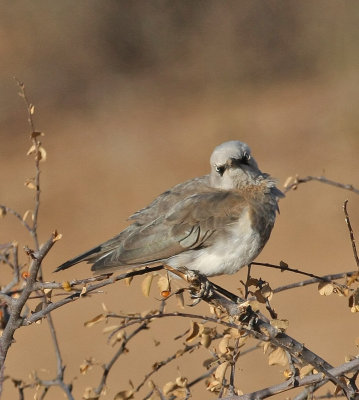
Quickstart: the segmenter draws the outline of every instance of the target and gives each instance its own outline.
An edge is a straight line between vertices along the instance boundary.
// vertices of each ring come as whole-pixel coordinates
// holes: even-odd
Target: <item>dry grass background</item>
[[[12,76],[23,80],[34,103],[36,128],[45,132],[43,143],[49,158],[43,165],[40,238],[44,241],[55,227],[63,234],[63,238],[50,253],[44,266],[46,280],[61,280],[89,276],[89,266],[81,265],[55,276],[51,273],[59,263],[115,234],[125,227],[128,215],[147,204],[157,195],[174,184],[207,172],[209,156],[214,147],[225,140],[238,139],[249,144],[261,168],[279,179],[281,186],[289,175],[325,175],[331,179],[359,186],[358,159],[359,140],[358,85],[359,4],[354,1],[257,1],[107,1],[81,1],[1,3],[0,26],[0,116],[1,136],[0,159],[0,202],[23,212],[32,206],[32,192],[23,186],[24,179],[34,174],[32,163],[25,155],[28,147],[26,114]],[[343,200],[348,199],[352,224],[359,237],[358,195],[316,183],[307,183],[280,203],[281,212],[271,238],[258,261],[277,263],[281,260],[317,275],[354,269],[355,265],[342,211]],[[149,300],[142,296],[138,280],[129,289],[120,283],[106,288],[104,293],[77,302],[57,311],[53,315],[66,368],[67,381],[75,376],[74,396],[80,399],[85,386],[97,385],[101,368],[94,368],[85,376],[80,376],[79,366],[86,357],[93,356],[101,363],[107,361],[113,352],[101,331],[102,327],[84,328],[82,323],[102,311],[102,301],[112,310],[139,311],[156,307],[158,294],[154,290]],[[319,296],[315,286],[275,295],[273,304],[280,317],[291,320],[288,332],[331,363],[340,365],[346,355],[357,353],[353,340],[358,334],[358,316],[350,313],[344,298]],[[187,328],[187,322],[181,321],[171,323],[163,321],[152,330],[136,339],[109,378],[109,397],[127,387],[130,377],[136,384],[155,362],[164,358],[181,346],[178,342],[173,348],[173,337]],[[43,324],[20,329],[8,356],[6,375],[27,380],[30,372],[36,370],[45,380],[54,374],[55,362],[47,326]],[[259,352],[245,357],[240,362],[239,386],[245,393],[283,380],[280,368],[268,367],[265,357]],[[0,243],[17,240],[23,245],[32,243],[21,228],[10,216],[0,221]],[[201,362],[196,355],[189,365],[181,360],[155,379],[159,384],[177,377],[177,364],[183,374],[193,378],[201,373]],[[259,267],[255,272],[274,287],[299,278]],[[216,282],[234,292],[247,272],[241,271],[236,276],[215,278]],[[11,382],[6,381],[4,399],[17,398]],[[52,388],[48,399],[63,398],[59,391]],[[160,339],[161,345],[154,348],[153,339]],[[204,398],[197,389],[193,398]]]

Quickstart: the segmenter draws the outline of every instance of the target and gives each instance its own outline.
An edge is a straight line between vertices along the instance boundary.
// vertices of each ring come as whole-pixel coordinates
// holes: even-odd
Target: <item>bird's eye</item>
[[[222,176],[224,174],[225,170],[225,166],[221,165],[223,166],[215,166],[215,168],[216,172]]]
[[[249,163],[247,162],[251,159],[251,155],[249,153],[245,152],[242,157],[242,160],[240,160],[244,163]]]

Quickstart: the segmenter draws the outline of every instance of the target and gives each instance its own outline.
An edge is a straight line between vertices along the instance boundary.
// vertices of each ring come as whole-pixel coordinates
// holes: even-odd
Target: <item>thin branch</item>
[[[331,274],[320,277],[320,279],[316,278],[310,279],[303,281],[293,283],[281,286],[273,290],[273,293],[277,293],[295,288],[302,287],[320,282],[331,282],[335,280],[347,277],[350,277],[358,273],[356,272],[358,271],[349,271],[347,272],[335,274]]]
[[[23,226],[31,233],[32,231],[32,227],[30,227],[20,214],[16,211],[11,208],[4,205],[0,205],[0,208],[7,214],[11,214],[16,217]]]
[[[281,272],[287,271],[302,275],[308,276],[314,278],[318,280],[322,280],[324,279],[320,276],[310,273],[299,270],[300,269],[290,268],[285,262],[281,262],[280,265],[271,264],[271,263],[252,262],[251,265],[255,265],[268,267],[270,268],[277,269],[281,270]]]
[[[324,377],[320,372],[316,374],[310,375],[300,378],[296,377],[293,382],[290,380],[277,385],[262,389],[258,391],[243,395],[239,396],[230,396],[225,398],[224,400],[247,400],[262,399],[270,397],[276,394],[285,392],[295,387],[295,388],[310,385],[317,383],[323,383],[323,384],[328,382],[328,377]],[[343,364],[337,367],[329,369],[330,375],[338,377],[346,373],[350,372],[359,368],[359,357],[349,362]],[[358,393],[354,393],[353,396],[358,395]],[[350,397],[353,399],[355,397]]]
[[[102,375],[101,380],[97,388],[95,389],[94,390],[95,394],[100,395],[104,388],[109,373],[112,367],[118,359],[124,352],[126,350],[126,346],[129,341],[133,338],[141,331],[147,329],[148,321],[145,321],[128,336],[127,336],[122,340],[120,348],[118,350],[112,358],[103,368],[104,370]]]
[[[356,262],[356,264],[359,270],[359,260],[355,242],[355,239],[352,227],[350,221],[349,215],[347,210],[347,206],[348,200],[345,200],[343,206],[343,208],[345,216],[345,221],[347,225],[349,232],[351,242],[353,251],[354,258]]]
[[[133,271],[116,276],[104,279],[100,278],[100,282],[89,285],[86,288],[86,292],[81,295],[81,290],[77,290],[76,292],[65,298],[55,303],[49,303],[44,309],[37,312],[31,315],[24,319],[23,325],[29,325],[45,317],[49,313],[56,309],[90,294],[98,289],[118,281],[131,277],[142,275],[151,272],[157,271],[163,269],[161,265],[153,267],[146,267],[140,270]],[[50,284],[45,283],[41,285],[44,288],[63,288],[63,284],[60,283]],[[88,278],[91,280],[94,278]],[[79,282],[78,280],[73,282]]]
[[[305,183],[312,181],[316,181],[333,186],[353,192],[357,194],[359,194],[359,189],[355,188],[352,184],[344,184],[326,178],[322,176],[309,176],[302,178],[296,176],[293,182],[287,185],[285,185],[285,189],[284,191],[285,193],[291,190],[296,190],[299,185]]]

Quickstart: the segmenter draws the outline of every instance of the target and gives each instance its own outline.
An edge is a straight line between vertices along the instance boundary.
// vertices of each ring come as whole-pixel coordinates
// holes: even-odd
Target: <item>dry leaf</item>
[[[56,229],[53,233],[53,242],[55,242],[61,239],[62,238],[62,234],[57,232],[57,231]]]
[[[6,208],[2,206],[0,206],[0,218],[5,217],[6,213]]]
[[[283,185],[284,188],[288,188],[292,182],[294,178],[292,176],[288,176]]]
[[[328,282],[320,282],[318,285],[318,290],[320,295],[328,296],[332,294],[334,289],[334,287],[332,283]]]
[[[163,386],[163,391],[164,395],[167,395],[174,390],[177,386],[175,382],[170,382],[172,381],[168,382]]]
[[[62,283],[62,287],[65,291],[69,292],[73,290],[72,289],[70,283],[67,281],[63,281]]]
[[[133,275],[132,277],[125,278],[124,281],[125,284],[128,288],[131,284],[133,279]]]
[[[53,289],[45,289],[43,290],[46,297],[50,299],[52,294]]]
[[[32,190],[36,190],[36,186],[34,182],[33,178],[27,178],[24,183],[25,186]]]
[[[29,214],[31,214],[31,218],[33,222],[34,220],[34,216],[33,211],[29,209],[28,211],[27,209],[22,218],[23,221],[25,221]]]
[[[81,291],[80,296],[81,297],[87,293],[87,287],[85,286],[84,285]]]
[[[117,393],[114,397],[114,400],[126,400],[133,399],[134,397],[134,390],[125,390],[127,391],[122,391]]]
[[[215,378],[220,382],[222,382],[225,375],[226,370],[230,362],[226,361],[224,362],[218,366],[215,372]]]
[[[226,334],[221,340],[218,345],[218,349],[221,354],[225,354],[229,352],[230,351],[229,346],[229,341],[232,335]]]
[[[312,373],[314,367],[311,365],[305,365],[305,366],[301,368],[299,372],[300,378],[302,378]]]
[[[289,321],[286,319],[281,320],[279,319],[275,319],[271,321],[270,320],[270,324],[276,328],[282,331],[284,331],[288,328],[289,324]]]
[[[113,325],[109,326],[106,326],[102,331],[102,333],[106,334],[107,333],[113,332],[115,330],[120,326],[118,325]]]
[[[105,303],[103,301],[101,305],[103,310],[107,315],[109,312],[110,312]]]
[[[210,380],[208,384],[206,389],[212,392],[219,392],[222,386],[222,383],[217,380]]]
[[[47,157],[47,153],[45,149],[40,145],[38,148],[38,157],[39,161],[43,162],[46,161]]]
[[[210,344],[211,346],[212,339],[210,335],[205,333],[204,332],[201,336],[201,340],[200,341],[201,345],[205,347],[205,348],[209,348]]]
[[[268,363],[270,366],[273,365],[280,365],[284,367],[286,367],[288,364],[288,358],[284,350],[278,347],[272,352],[270,354],[268,358]]]
[[[185,342],[190,342],[194,340],[195,338],[199,336],[200,330],[200,326],[197,322],[191,321],[191,325],[190,332],[188,336],[185,340],[187,341]]]
[[[188,379],[184,377],[177,377],[176,379],[176,383],[178,387],[184,388],[187,387],[188,381]]]
[[[165,291],[169,291],[169,281],[167,277],[168,276],[160,276],[157,282],[157,284],[161,292]]]
[[[46,135],[42,132],[35,131],[31,133],[30,137],[31,139],[35,139],[37,137]]]
[[[273,296],[273,292],[269,284],[265,284],[260,290],[262,295],[265,299],[271,300]]]
[[[149,297],[151,287],[153,279],[153,274],[148,274],[144,279],[141,284],[141,288],[142,292],[145,297]]]
[[[106,318],[107,317],[103,314],[100,314],[89,320],[84,323],[85,328],[86,327],[90,327],[100,322],[105,320]]]
[[[178,306],[183,309],[184,309],[184,297],[183,292],[178,292],[180,293],[176,293],[176,297]]]
[[[349,298],[349,307],[351,307],[351,311],[354,312],[358,312],[359,310],[359,288],[357,288]]]
[[[29,112],[32,116],[33,115],[35,110],[35,106],[32,104],[30,104],[29,107]]]

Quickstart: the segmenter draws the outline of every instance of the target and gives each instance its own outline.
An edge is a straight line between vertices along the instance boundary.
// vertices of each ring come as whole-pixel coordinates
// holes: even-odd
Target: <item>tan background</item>
[[[29,146],[26,114],[12,76],[23,80],[36,107],[35,118],[37,129],[46,132],[43,143],[48,153],[48,161],[42,165],[42,197],[39,233],[43,242],[55,227],[64,234],[47,258],[44,267],[46,280],[61,280],[89,276],[89,266],[83,265],[57,275],[51,273],[59,263],[112,236],[125,227],[127,216],[148,203],[157,195],[174,184],[208,172],[209,156],[215,146],[226,140],[239,139],[249,144],[261,168],[279,179],[281,186],[289,175],[324,174],[331,179],[359,186],[358,159],[359,140],[358,83],[359,4],[355,1],[211,1],[73,1],[1,2],[0,25],[0,122],[1,126],[0,169],[0,202],[23,212],[32,207],[33,192],[23,186],[24,179],[34,174],[32,161],[24,156]],[[353,270],[355,265],[342,212],[343,201],[348,198],[353,227],[359,236],[358,195],[316,183],[307,183],[281,201],[281,212],[271,238],[258,261],[277,263],[282,259],[294,267],[320,274]],[[104,293],[74,303],[55,312],[54,317],[66,369],[66,382],[74,379],[74,397],[80,398],[86,386],[97,386],[101,370],[98,366],[82,377],[78,367],[86,357],[93,356],[100,363],[108,361],[115,349],[107,345],[102,325],[84,329],[83,322],[102,312],[102,301],[114,312],[148,310],[158,305],[156,289],[147,300],[141,294],[138,279],[130,289],[119,283],[106,288]],[[275,295],[273,304],[280,317],[290,319],[289,333],[336,366],[344,361],[344,356],[357,353],[354,340],[358,334],[358,316],[350,313],[345,298],[319,296],[315,286]],[[129,346],[130,353],[122,358],[109,377],[109,400],[118,391],[128,388],[128,378],[137,384],[155,361],[162,360],[179,348],[181,342],[172,342],[173,337],[188,328],[188,320],[159,322],[150,332],[140,334]],[[20,329],[8,356],[6,374],[29,382],[29,373],[35,371],[45,380],[54,376],[55,360],[46,323]],[[259,351],[239,360],[238,386],[246,393],[283,380],[280,367],[268,367],[266,358]],[[178,376],[177,368],[191,380],[203,372],[201,362],[209,355],[203,350],[174,364],[153,378],[159,385]],[[0,222],[0,243],[18,240],[22,246],[32,242],[17,222],[9,216]],[[259,267],[254,274],[268,280],[275,287],[301,278]],[[217,278],[216,282],[235,292],[247,272],[243,271],[234,276]],[[18,398],[11,382],[6,381],[4,399]],[[194,393],[194,398],[212,398],[202,392],[203,382]],[[59,389],[51,389],[48,399],[63,398]],[[207,306],[199,306],[195,312],[207,312]],[[154,348],[153,339],[159,340],[161,345]],[[1,285],[7,283],[3,271]],[[26,398],[33,398],[30,389]]]

